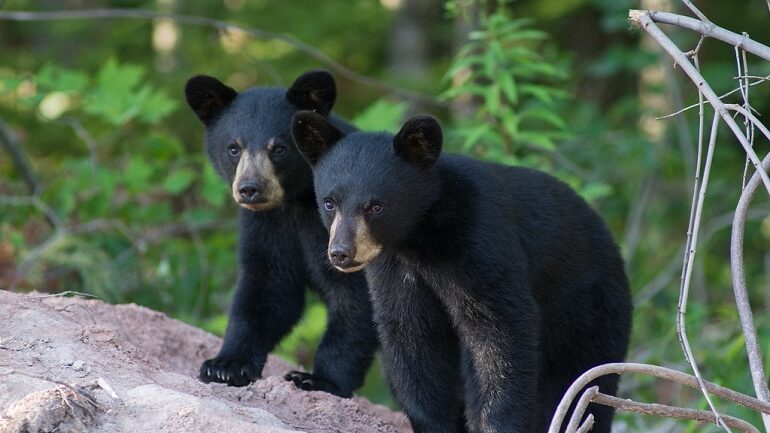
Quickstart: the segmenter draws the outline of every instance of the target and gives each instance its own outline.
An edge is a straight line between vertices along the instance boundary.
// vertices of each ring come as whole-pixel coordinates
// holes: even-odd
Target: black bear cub
[[[621,255],[602,219],[568,186],[543,172],[482,162],[458,155],[441,154],[442,132],[436,120],[426,116],[410,119],[396,135],[343,131],[315,113],[303,111],[293,116],[292,135],[298,148],[314,167],[315,190],[323,222],[329,230],[328,257],[333,266],[346,273],[365,267],[388,380],[395,396],[403,406],[415,432],[544,432],[564,391],[583,372],[599,364],[624,360],[630,335],[632,304]],[[594,432],[610,432],[612,409],[594,404],[588,410],[595,415]],[[616,394],[618,378],[607,376],[596,381],[603,393]]]
[[[365,278],[361,273],[343,274],[330,269],[325,257],[328,234],[320,221],[313,190],[311,169],[292,143],[289,130],[292,115],[300,109],[314,110],[345,132],[354,128],[330,113],[336,97],[336,85],[331,75],[323,71],[311,71],[299,77],[290,88],[262,87],[239,93],[211,76],[192,77],[184,87],[188,104],[205,126],[206,152],[214,168],[230,187],[233,198],[240,206],[238,251],[239,275],[223,346],[217,356],[204,362],[198,375],[205,382],[221,382],[236,386],[244,386],[260,377],[267,355],[298,321],[303,311],[306,286],[318,291],[328,308],[328,327],[316,353],[313,373],[289,372],[285,377],[303,389],[324,391],[349,397],[362,383],[377,346],[377,338]]]

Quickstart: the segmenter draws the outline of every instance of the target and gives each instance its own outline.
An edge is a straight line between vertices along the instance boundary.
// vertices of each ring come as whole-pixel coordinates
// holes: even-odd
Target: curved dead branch
[[[638,402],[631,400],[619,398],[601,393],[598,393],[590,400],[595,403],[613,407],[619,410],[630,412],[692,420],[702,422],[709,422],[714,424],[718,424],[717,420],[713,412],[679,407],[660,404],[654,404]],[[753,425],[741,419],[726,415],[720,415],[721,420],[729,427],[745,433],[760,433],[760,431]]]
[[[592,368],[577,378],[565,393],[554,414],[548,433],[559,433],[565,417],[572,403],[579,393],[594,380],[605,375],[630,373],[643,374],[671,381],[696,389],[700,389],[698,379],[692,375],[668,368],[654,365],[635,363],[610,363]],[[704,388],[711,394],[764,414],[770,414],[770,404],[746,395],[704,380]]]
[[[747,291],[743,261],[743,241],[746,221],[750,203],[761,181],[756,172],[748,182],[740,197],[734,216],[731,238],[731,269],[734,292],[739,315],[743,330],[752,378],[756,394],[761,400],[770,401],[770,393],[767,385],[762,358]],[[762,161],[762,166],[765,171],[770,168],[770,153]]]

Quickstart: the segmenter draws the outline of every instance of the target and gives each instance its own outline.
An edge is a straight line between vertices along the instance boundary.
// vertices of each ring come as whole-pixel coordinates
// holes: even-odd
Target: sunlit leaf
[[[191,169],[185,168],[174,170],[163,182],[162,189],[167,192],[175,195],[180,193],[187,189],[193,182],[196,176],[195,172]]]
[[[401,125],[408,106],[406,103],[402,102],[395,103],[380,99],[368,107],[362,112],[357,115],[351,122],[362,130],[377,131],[391,131],[395,132]]]

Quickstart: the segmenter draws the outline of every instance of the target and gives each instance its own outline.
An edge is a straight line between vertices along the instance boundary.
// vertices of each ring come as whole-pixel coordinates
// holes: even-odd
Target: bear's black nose
[[[243,203],[252,203],[260,201],[260,197],[261,193],[256,182],[251,180],[240,181],[238,188],[239,193]]]
[[[355,256],[355,247],[348,247],[340,244],[336,244],[329,247],[329,257],[332,265],[343,268],[347,267],[351,265]]]

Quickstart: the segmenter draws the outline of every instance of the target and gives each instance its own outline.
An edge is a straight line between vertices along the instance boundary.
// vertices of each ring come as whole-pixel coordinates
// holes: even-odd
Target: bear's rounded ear
[[[205,126],[210,126],[219,116],[232,102],[236,98],[238,94],[235,90],[227,86],[217,79],[213,77],[204,75],[198,75],[189,79],[186,84],[184,90],[187,103],[195,113]]]
[[[309,110],[314,111],[325,116],[331,111],[336,99],[336,84],[333,77],[329,72],[321,70],[315,70],[306,72],[296,79],[292,86],[287,90],[286,99],[301,110]]]
[[[393,143],[395,154],[405,160],[419,165],[425,167],[432,165],[440,156],[442,144],[442,130],[437,120],[430,116],[425,115],[415,117],[407,121],[398,133],[394,138]]]
[[[291,126],[291,132],[292,138],[298,150],[309,163],[314,166],[323,154],[343,136],[343,133],[334,126],[323,116],[315,112],[306,110],[295,113],[292,119]]]

